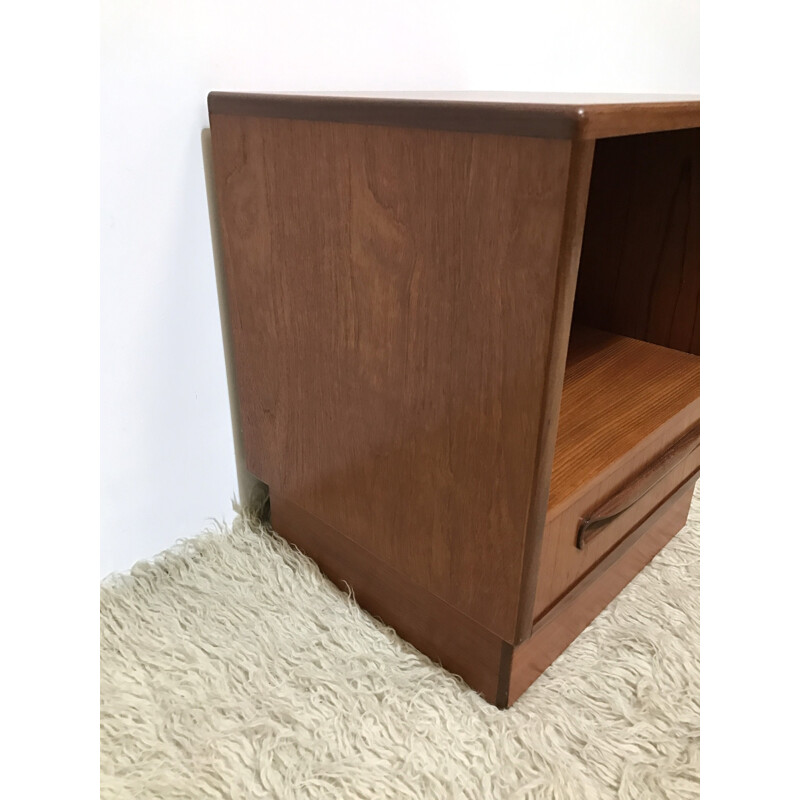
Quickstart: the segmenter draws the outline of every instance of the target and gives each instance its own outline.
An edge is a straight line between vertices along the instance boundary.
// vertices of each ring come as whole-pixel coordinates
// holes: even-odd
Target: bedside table
[[[250,95],[213,92],[209,100],[214,165],[243,440],[248,469],[270,488],[272,525],[311,557],[334,582],[353,589],[357,602],[501,708],[512,703],[684,524],[699,468],[699,101],[689,98],[458,93],[381,95]]]

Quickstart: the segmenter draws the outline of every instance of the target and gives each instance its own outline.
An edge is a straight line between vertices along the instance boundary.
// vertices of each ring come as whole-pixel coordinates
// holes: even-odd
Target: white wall
[[[297,0],[283,3],[248,0],[104,0],[102,6],[101,211],[101,575],[120,570],[171,545],[177,538],[195,535],[211,517],[231,519],[231,498],[238,488],[201,148],[201,130],[207,126],[206,97],[209,90],[254,91],[364,89],[483,89],[678,93],[699,91],[699,0],[594,0],[520,3],[353,0]]]

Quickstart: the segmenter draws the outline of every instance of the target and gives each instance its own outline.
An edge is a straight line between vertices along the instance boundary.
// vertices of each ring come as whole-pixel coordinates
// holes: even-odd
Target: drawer
[[[666,500],[699,469],[699,423],[664,446],[658,439],[630,455],[608,476],[595,482],[569,506],[548,517],[544,530],[534,608],[534,619],[538,618],[551,607],[618,544],[642,524],[653,511]]]

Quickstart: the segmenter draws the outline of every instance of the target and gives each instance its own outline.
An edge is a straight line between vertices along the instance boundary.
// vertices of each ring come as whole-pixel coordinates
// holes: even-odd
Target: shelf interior
[[[699,402],[699,356],[615,334],[577,325],[571,331],[559,417],[549,500],[549,510],[559,507],[594,479],[690,404]]]

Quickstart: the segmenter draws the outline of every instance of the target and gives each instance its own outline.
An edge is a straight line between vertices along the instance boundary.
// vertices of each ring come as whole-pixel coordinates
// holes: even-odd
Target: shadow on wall
[[[227,285],[224,273],[220,223],[216,201],[216,192],[214,179],[211,134],[210,129],[204,128],[201,132],[201,143],[213,254],[228,388],[237,474],[239,500],[242,506],[251,510],[261,518],[269,518],[269,488],[247,469],[238,399],[233,348],[232,331],[227,302]]]

